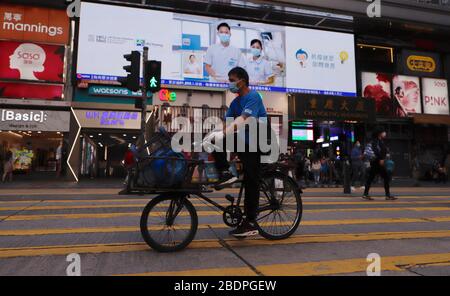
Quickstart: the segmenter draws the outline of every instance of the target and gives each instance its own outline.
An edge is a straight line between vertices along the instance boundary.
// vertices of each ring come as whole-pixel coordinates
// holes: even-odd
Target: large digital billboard
[[[356,77],[355,58],[354,35],[350,34],[291,27],[286,27],[286,43],[287,69],[287,86],[289,92],[297,92],[329,95],[352,96],[356,96]]]
[[[149,47],[150,59],[162,61],[162,84],[176,86],[189,86],[215,88],[227,88],[227,72],[234,67],[241,66],[249,72],[250,84],[258,90],[308,92],[356,96],[353,35],[314,30],[310,30],[228,19],[224,19],[134,8],[88,3],[83,2],[81,8],[78,57],[77,78],[86,80],[114,81],[126,74],[122,68],[126,63],[122,56],[133,50],[142,50],[144,46]],[[312,66],[301,67],[298,58],[303,59],[304,55],[297,53],[301,49],[305,50]],[[319,59],[319,55],[322,60],[316,65],[312,58]]]

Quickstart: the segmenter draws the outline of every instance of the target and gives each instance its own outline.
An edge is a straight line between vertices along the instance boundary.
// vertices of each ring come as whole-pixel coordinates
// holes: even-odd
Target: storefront
[[[63,176],[66,172],[66,168],[65,161],[67,156],[69,131],[70,127],[70,112],[66,111],[58,111],[22,109],[12,109],[0,108],[0,153],[2,161],[9,150],[13,153],[14,169],[14,174],[21,175],[21,178],[34,179],[50,179],[56,176]]]
[[[306,150],[306,154],[316,157],[327,157],[339,159],[343,155],[348,155],[354,143],[358,140],[364,142],[365,137],[364,132],[364,128],[365,124],[375,121],[375,105],[373,100],[350,97],[343,97],[302,94],[289,95],[289,142],[290,146],[294,146]]]
[[[421,179],[428,175],[434,162],[438,161],[442,163],[448,149],[447,127],[449,115],[448,80],[445,78],[448,71],[443,66],[441,53],[411,48],[403,48],[375,45],[371,46],[359,44],[358,48],[359,66],[360,92],[363,97],[375,99],[377,114],[377,124],[367,127],[367,137],[375,127],[380,125],[384,127],[388,133],[387,143],[396,166],[395,176],[411,177],[412,167],[419,167]]]
[[[210,131],[204,124],[206,119],[212,117],[223,118],[226,110],[225,91],[219,91],[191,90],[171,88],[164,88],[154,95],[153,104],[159,108],[160,124],[168,131],[172,133],[179,131],[179,127],[175,119],[179,117],[183,117],[187,118],[191,126],[191,134],[198,133],[204,134]]]
[[[71,136],[73,148],[70,155],[69,162],[75,179],[85,178],[116,177],[120,178],[125,177],[125,171],[121,163],[124,158],[125,153],[129,146],[137,140],[140,134],[141,122],[141,113],[137,111],[117,110],[73,109],[72,114],[76,123],[71,130],[72,134]]]

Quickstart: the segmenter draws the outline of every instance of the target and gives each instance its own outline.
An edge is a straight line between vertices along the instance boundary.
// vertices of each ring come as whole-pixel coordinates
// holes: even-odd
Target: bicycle
[[[186,160],[188,168],[184,182],[179,188],[147,188],[144,193],[158,194],[158,196],[152,199],[145,207],[141,215],[140,224],[141,233],[146,243],[153,249],[160,252],[172,252],[181,250],[187,247],[195,237],[198,226],[198,217],[196,209],[190,200],[191,197],[196,196],[223,212],[222,217],[224,224],[230,227],[236,227],[244,220],[241,204],[244,188],[242,179],[237,182],[241,184],[237,200],[231,195],[225,195],[226,200],[230,202],[230,206],[222,206],[204,194],[214,192],[207,187],[215,184],[214,182],[192,183],[192,176],[197,165],[203,162],[198,160]],[[256,225],[261,236],[270,240],[279,240],[288,238],[296,231],[301,221],[303,209],[301,195],[302,191],[291,177],[282,172],[278,164],[264,165],[261,174],[260,199]]]

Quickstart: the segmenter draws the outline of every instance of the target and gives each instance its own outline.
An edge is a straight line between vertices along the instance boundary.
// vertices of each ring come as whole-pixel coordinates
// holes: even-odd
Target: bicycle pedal
[[[235,200],[234,196],[227,194],[225,197],[227,200],[233,204]]]

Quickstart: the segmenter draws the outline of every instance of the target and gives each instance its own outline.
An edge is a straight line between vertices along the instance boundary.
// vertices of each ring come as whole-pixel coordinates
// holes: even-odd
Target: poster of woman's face
[[[407,114],[420,113],[422,112],[421,103],[421,94],[419,78],[417,77],[397,75],[393,79],[393,89],[395,98],[403,109]]]

